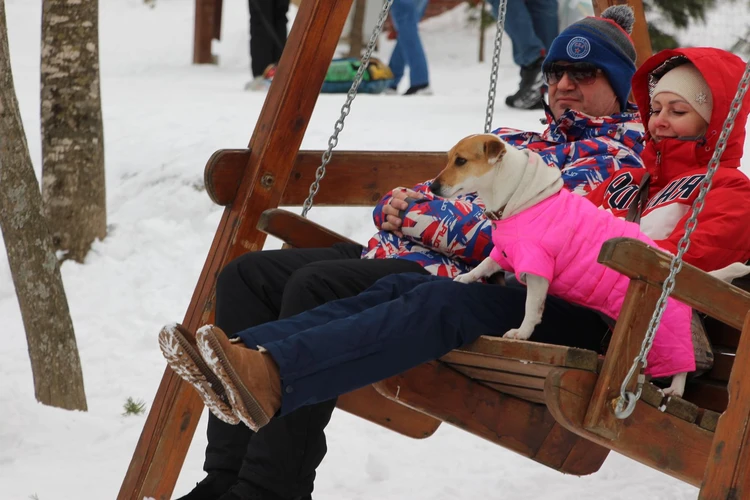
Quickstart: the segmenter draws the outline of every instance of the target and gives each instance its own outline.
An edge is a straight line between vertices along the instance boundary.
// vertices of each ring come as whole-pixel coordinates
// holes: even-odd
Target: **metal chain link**
[[[308,198],[304,201],[301,215],[305,218],[313,204],[313,200],[319,189],[320,182],[323,178],[326,172],[326,167],[331,158],[333,149],[337,146],[339,133],[343,130],[345,119],[351,111],[351,106],[352,102],[356,96],[359,85],[360,85],[383,26],[391,7],[393,0],[385,0],[377,22],[374,28],[364,54],[362,55],[359,68],[348,92],[346,100],[341,109],[341,113],[339,119],[335,122],[334,131],[328,141],[328,147],[321,157],[321,165],[317,168],[314,180],[309,189]]]
[[[486,133],[490,133],[492,129],[492,119],[493,117],[499,66],[499,60],[501,51],[507,3],[507,0],[500,0],[496,25],[496,31],[492,61],[492,66],[490,78],[490,85],[488,95],[488,99],[486,111],[486,117],[484,131]],[[480,15],[480,22],[483,22],[483,20]]]
[[[658,300],[639,354],[634,361],[620,388],[620,395],[616,401],[615,414],[617,418],[624,419],[631,415],[637,401],[640,397],[645,379],[646,358],[652,346],[656,332],[667,304],[667,299],[674,289],[676,276],[683,267],[683,257],[690,245],[690,236],[697,227],[698,223],[697,219],[704,206],[705,197],[711,186],[712,179],[719,166],[719,161],[725,149],[728,138],[734,126],[734,121],[740,109],[750,81],[750,61],[748,61],[736,94],[731,104],[729,113],[725,121],[714,152],[710,161],[707,173],[701,184],[699,194],[693,205],[691,214],[685,225],[685,233],[678,243],[678,251],[671,261],[669,274],[663,285],[661,296]],[[635,394],[627,389],[640,364],[641,366],[637,381],[637,386]]]

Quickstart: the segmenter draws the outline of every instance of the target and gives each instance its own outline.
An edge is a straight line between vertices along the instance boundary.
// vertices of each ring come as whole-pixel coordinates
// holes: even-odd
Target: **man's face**
[[[555,120],[559,118],[565,110],[572,109],[594,117],[609,116],[620,112],[620,105],[613,89],[602,71],[589,63],[572,63],[560,61],[552,63],[545,72],[545,77],[548,83],[549,105]]]

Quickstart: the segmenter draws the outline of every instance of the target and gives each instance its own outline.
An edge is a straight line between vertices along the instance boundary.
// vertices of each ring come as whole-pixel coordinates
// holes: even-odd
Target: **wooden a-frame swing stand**
[[[750,498],[750,386],[740,382],[750,376],[750,335],[739,333],[750,331],[750,294],[685,264],[672,295],[708,315],[707,326],[716,354],[714,369],[690,381],[683,399],[674,398],[665,404],[650,384],[629,419],[616,420],[611,405],[640,346],[669,268],[669,259],[637,241],[623,239],[606,242],[599,261],[631,277],[629,291],[606,355],[579,349],[485,337],[438,360],[340,398],[338,407],[412,438],[427,438],[445,421],[562,472],[584,476],[598,470],[611,449],[686,482],[701,487],[701,499]],[[325,247],[345,238],[291,213],[276,209],[280,205],[302,205],[322,153],[298,151],[352,0],[305,0],[301,5],[276,74],[247,149],[219,150],[209,160],[204,174],[207,191],[214,201],[226,207],[183,322],[190,331],[213,321],[215,280],[224,264],[247,251],[261,251],[267,232],[296,247]],[[204,407],[195,391],[167,367],[119,493],[119,500],[169,499]],[[444,165],[445,153],[363,152],[335,152],[315,203],[322,205],[373,205],[394,185],[412,185],[434,176]],[[597,13],[610,4],[628,3],[634,6],[643,31],[634,33],[640,61],[651,54],[640,0],[593,0]]]

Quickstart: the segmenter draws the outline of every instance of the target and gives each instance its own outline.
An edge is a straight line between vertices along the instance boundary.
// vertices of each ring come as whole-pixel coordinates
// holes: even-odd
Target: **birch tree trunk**
[[[42,209],[42,199],[30,157],[13,84],[8,43],[4,0],[0,0],[0,225],[7,250],[12,276],[19,302],[27,338],[37,401],[49,405],[68,409],[87,410],[82,371],[75,336],[58,264]]]
[[[67,252],[66,257],[82,262],[95,239],[106,237],[106,209],[103,136],[99,75],[98,32],[98,0],[43,0],[41,59],[41,116],[43,164],[42,171],[42,193],[45,210],[55,249]]]

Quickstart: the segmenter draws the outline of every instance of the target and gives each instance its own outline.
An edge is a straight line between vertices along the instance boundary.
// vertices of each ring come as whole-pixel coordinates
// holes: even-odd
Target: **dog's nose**
[[[430,190],[435,194],[439,196],[440,196],[440,193],[441,185],[439,181],[435,180],[436,181],[433,181],[430,187]]]

